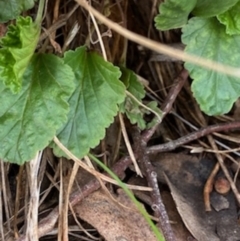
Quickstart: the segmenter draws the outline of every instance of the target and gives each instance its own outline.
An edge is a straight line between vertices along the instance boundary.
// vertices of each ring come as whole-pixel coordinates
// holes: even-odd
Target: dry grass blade
[[[83,7],[91,13],[99,20],[105,24],[110,28],[117,32],[126,38],[135,42],[156,52],[164,54],[181,60],[188,61],[203,67],[210,69],[233,76],[240,77],[240,69],[236,68],[211,61],[212,60],[205,59],[200,57],[187,54],[180,50],[172,48],[168,46],[154,41],[125,29],[116,23],[115,23],[104,16],[93,8],[84,0],[74,0],[77,2]]]
[[[5,207],[5,212],[7,220],[7,228],[9,232],[11,230],[10,225],[10,211],[11,209],[9,207],[8,197],[6,187],[6,181],[7,179],[5,170],[4,165],[4,164],[1,160],[0,166],[1,170],[0,171],[0,188],[1,196],[0,194],[1,207],[1,211],[0,218],[1,216],[0,226],[0,230],[2,238],[3,236],[2,240],[4,240],[4,231],[3,214],[3,207]]]
[[[2,207],[3,207],[2,198],[2,186],[0,189],[0,236],[2,241],[5,241],[4,232],[3,216],[3,212]]]
[[[145,105],[141,102],[133,95],[128,91],[126,91],[126,94],[139,104],[140,106],[152,113],[157,117],[159,123],[161,123],[162,119],[162,115],[161,117],[157,112]]]
[[[90,168],[84,163],[75,156],[59,141],[57,137],[54,137],[54,142],[58,145],[60,149],[66,153],[69,157],[70,158],[79,164],[79,166],[80,166],[87,171],[98,178],[100,178],[105,181],[116,185],[120,185],[116,181],[109,177],[96,171],[95,170]],[[141,187],[133,185],[130,185],[126,184],[126,186],[130,189],[135,189],[140,190],[140,189],[144,191],[152,191],[152,189],[147,187]]]
[[[160,180],[158,170],[162,172],[162,168],[152,170],[150,165],[159,160],[148,160],[149,153],[164,152],[168,154],[176,153],[178,159],[168,166],[171,171],[182,161],[181,152],[189,153],[191,157],[210,159],[211,166],[196,166],[196,173],[201,173],[202,170],[212,172],[207,182],[203,181],[200,192],[196,196],[200,198],[202,202],[201,209],[205,215],[203,200],[205,198],[206,210],[213,209],[211,213],[215,212],[212,200],[212,184],[216,175],[226,175],[238,202],[240,203],[240,195],[236,187],[240,181],[239,173],[240,167],[239,160],[236,156],[240,157],[239,147],[240,105],[235,105],[229,114],[223,116],[211,117],[203,115],[191,91],[192,81],[187,72],[183,67],[183,61],[192,62],[206,69],[211,69],[234,76],[240,77],[240,70],[184,53],[184,46],[180,43],[181,35],[181,30],[159,31],[154,27],[154,18],[158,12],[158,7],[162,0],[139,1],[103,0],[97,1],[77,0],[73,1],[65,0],[59,0],[51,1],[45,0],[45,11],[41,28],[41,34],[36,51],[38,53],[55,54],[58,58],[64,59],[62,55],[79,47],[85,45],[87,49],[103,56],[105,60],[117,67],[124,66],[134,72],[145,89],[146,93],[142,104],[128,91],[124,94],[152,113],[144,116],[144,121],[150,123],[155,114],[158,118],[158,123],[150,129],[139,131],[139,137],[142,141],[142,155],[137,149],[132,131],[136,126],[127,121],[127,116],[122,114],[116,117],[98,146],[91,149],[91,153],[98,158],[122,180],[127,181],[126,186],[130,189],[141,191],[148,199],[148,203],[139,196],[136,197],[148,207],[148,211],[153,213],[153,208],[159,208],[159,188],[156,183],[160,184],[160,194],[168,191],[164,181]],[[51,240],[102,240],[100,229],[92,224],[94,228],[90,228],[77,213],[74,208],[96,190],[101,189],[107,193],[106,197],[113,205],[129,209],[131,206],[124,205],[110,194],[119,188],[113,185],[120,185],[99,168],[86,155],[82,161],[75,156],[55,137],[54,141],[67,156],[69,160],[55,156],[52,149],[48,147],[44,150],[40,165],[36,160],[19,167],[13,163],[0,163],[0,241],[10,241],[14,239],[19,241],[40,240],[44,241]],[[162,218],[172,225],[171,210],[166,209],[166,213],[155,209],[155,221],[159,224],[160,214],[168,213],[170,221],[166,217]],[[157,101],[162,111],[160,115],[148,108],[148,103],[152,100]],[[28,11],[23,15],[35,16],[38,6],[37,2],[32,9]],[[130,180],[136,173],[145,176],[133,184]],[[93,175],[82,182],[82,177],[85,170]],[[147,184],[146,172],[151,179],[152,188],[143,186]],[[234,178],[229,176],[228,167],[234,171]],[[95,218],[98,223],[104,222],[100,212],[99,218]],[[8,23],[0,24],[0,28],[7,28]],[[152,192],[155,196],[155,203],[150,197]],[[206,229],[200,225],[194,225],[201,230]],[[183,186],[181,177],[177,180]],[[177,240],[181,238],[176,234]],[[34,116],[39,116],[37,111]],[[81,145],[81,139],[77,144]]]
[[[38,181],[38,172],[42,154],[42,152],[38,152],[33,160],[31,160],[28,164],[29,183],[30,189],[30,199],[28,213],[27,223],[27,227],[26,232],[28,236],[28,239],[32,241],[37,241],[39,240],[38,233],[38,211],[39,201],[40,189]]]
[[[137,174],[142,177],[143,176],[140,169],[138,165],[133,151],[129,140],[125,126],[122,115],[123,114],[119,113],[119,117],[121,128],[121,129],[124,139],[126,145],[130,156],[132,160]]]
[[[107,56],[103,42],[101,34],[96,21],[95,18],[91,12],[89,12],[91,18],[95,28],[96,32],[97,32],[98,40],[100,44],[102,52],[103,57],[106,62],[107,60]]]
[[[58,236],[58,241],[65,240],[65,237],[66,239],[66,241],[68,241],[68,235],[67,237],[65,236],[65,232],[64,230],[68,228],[65,222],[66,221],[65,216],[67,215],[66,211],[68,210],[64,209],[64,195],[63,178],[62,157],[60,160],[59,166],[60,164],[60,180],[59,201],[59,205],[58,210],[59,214],[58,231],[59,229]]]

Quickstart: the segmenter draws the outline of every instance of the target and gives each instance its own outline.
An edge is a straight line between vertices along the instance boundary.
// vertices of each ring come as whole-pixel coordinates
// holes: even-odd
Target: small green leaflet
[[[240,34],[240,0],[236,5],[227,11],[217,16],[218,20],[223,24],[226,26],[226,33],[231,35]]]
[[[196,16],[203,17],[213,17],[224,12],[228,10],[236,4],[239,0],[201,0],[197,0],[197,4],[192,13]]]
[[[197,0],[167,0],[159,5],[159,14],[155,18],[155,25],[157,29],[162,30],[167,30],[176,28],[180,28],[186,24],[188,20],[188,16],[195,6],[197,2]]]
[[[0,22],[6,22],[13,19],[17,18],[20,14],[22,12],[32,8],[34,5],[35,0],[0,0],[0,10],[1,8],[0,15]]]
[[[55,135],[57,130],[66,122],[69,108],[67,101],[74,89],[74,76],[70,67],[64,64],[62,60],[56,56],[44,54],[34,55],[23,77],[23,87],[19,93],[14,94],[0,81],[0,100],[1,104],[0,113],[0,159],[14,163],[21,164],[32,159],[36,154],[36,152],[46,147]]]
[[[137,124],[140,129],[144,130],[144,129],[152,127],[156,122],[155,118],[149,123],[147,124],[145,118],[144,120],[144,115],[147,114],[151,114],[151,112],[142,106],[140,106],[138,102],[142,103],[142,100],[145,96],[145,91],[143,85],[138,81],[137,77],[134,72],[126,68],[122,67],[121,68],[122,74],[121,79],[126,86],[128,92],[130,92],[137,100],[137,101],[132,98],[132,97],[127,95],[124,102],[120,105],[120,110],[123,114],[124,112],[132,124]],[[154,111],[160,116],[161,116],[160,110],[157,107],[157,103],[154,101],[150,102],[146,105],[146,106]]]
[[[183,27],[187,23],[189,15],[192,12],[195,16],[204,17],[212,17],[223,13],[227,11],[240,1],[238,0],[216,0],[212,1],[206,0],[193,0],[189,1],[185,0],[166,0],[160,4],[159,9],[159,13],[155,18],[155,25],[157,29],[162,30],[166,30]]]
[[[219,23],[216,18],[203,18],[193,17],[183,29],[182,42],[188,46],[184,49],[187,53],[192,54],[221,63],[235,67],[239,67],[240,60],[240,56],[237,50],[240,49],[240,35],[234,35],[232,36],[225,33],[225,26]],[[229,112],[233,104],[240,95],[240,79],[200,67],[190,63],[186,63],[185,66],[193,80],[192,89],[194,95],[200,105],[200,107],[207,115],[220,115]]]
[[[144,120],[143,117],[144,113],[143,112],[140,108],[139,104],[129,96],[126,96],[125,100],[120,106],[120,112],[125,113],[132,124],[137,124],[140,129],[145,129],[146,125]],[[137,77],[134,73],[134,72],[126,68],[122,67],[121,69],[122,73],[121,79],[126,86],[128,91],[140,102],[142,102],[142,100],[145,96],[145,92],[144,88],[137,79]]]
[[[118,107],[117,105],[124,101],[125,95],[125,88],[121,81],[119,80],[121,73],[118,68],[112,65],[111,63],[104,61],[102,57],[95,53],[87,52],[86,47],[82,46],[74,51],[69,51],[65,53],[64,60],[72,69],[75,74],[75,80],[76,88],[69,100],[70,110],[67,123],[58,131],[58,138],[73,154],[80,158],[84,156],[89,152],[90,148],[94,148],[105,135],[105,128],[109,126],[113,121],[118,111]],[[53,144],[55,154],[60,155],[65,155],[55,146],[57,145]]]
[[[150,101],[146,106],[150,109],[152,110],[150,111],[145,109],[146,114],[150,114],[154,112],[152,111],[156,112],[153,114],[155,115],[150,122],[147,123],[146,128],[147,129],[151,128],[162,120],[162,111],[159,109],[158,104],[156,101]]]
[[[37,24],[33,23],[31,17],[22,18],[24,17],[19,17],[16,21],[16,25],[11,25],[8,27],[8,31],[5,37],[0,40],[1,47],[0,52],[0,82],[2,82],[11,89],[13,93],[17,93],[21,90],[22,82],[22,77],[34,52],[39,38],[40,28]]]

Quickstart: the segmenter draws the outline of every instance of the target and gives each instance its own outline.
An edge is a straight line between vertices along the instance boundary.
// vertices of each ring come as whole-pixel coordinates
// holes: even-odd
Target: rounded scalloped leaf
[[[1,46],[0,53],[0,80],[15,93],[20,92],[22,85],[22,78],[25,71],[34,53],[36,46],[38,42],[40,31],[40,26],[33,22],[30,17],[26,17],[26,18],[19,16],[16,21],[16,25],[9,25],[7,33],[0,41]]]
[[[217,16],[218,20],[223,24],[226,26],[226,33],[231,35],[240,34],[240,14],[239,16],[240,8],[240,3],[239,1],[236,5],[227,11]]]
[[[181,27],[187,23],[189,15],[195,6],[197,2],[197,0],[190,0],[192,1],[186,0],[167,0],[160,4],[159,9],[159,13],[155,18],[155,25],[157,29],[162,30],[167,30]]]
[[[192,13],[196,16],[201,17],[213,17],[224,12],[228,10],[236,4],[239,0],[216,0],[212,1],[206,0],[198,0],[195,8],[194,8]]]
[[[182,42],[187,45],[185,49],[187,53],[192,54],[221,63],[235,67],[239,67],[240,57],[238,50],[240,49],[240,36],[238,35],[231,36],[225,33],[225,26],[219,23],[216,18],[200,18],[196,17],[191,19],[187,25],[183,29]],[[240,79],[197,66],[190,63],[186,63],[185,66],[193,80],[192,89],[194,96],[199,104],[202,111],[209,115],[220,115],[229,112],[233,104],[240,95]]]
[[[0,22],[6,22],[10,20],[14,19],[18,17],[22,11],[25,11],[32,8],[34,5],[35,0],[1,0],[0,3],[0,9],[2,9],[2,11],[0,11]]]
[[[118,111],[118,104],[124,101],[125,95],[125,86],[119,79],[121,73],[118,68],[114,66],[110,63],[103,60],[103,58],[95,53],[87,52],[85,47],[80,47],[74,51],[70,51],[65,54],[64,59],[65,63],[69,65],[75,74],[75,80],[76,88],[69,100],[70,110],[68,117],[68,122],[59,131],[57,136],[62,143],[75,155],[80,158],[84,156],[89,152],[90,148],[94,148],[105,135],[105,128],[109,126],[113,121],[114,117]],[[65,154],[53,143],[54,150],[55,154],[60,156]]]
[[[14,163],[21,164],[32,159],[36,154],[36,152],[47,146],[54,136],[56,132],[66,121],[69,108],[67,101],[74,89],[74,85],[73,81],[74,77],[73,73],[70,67],[64,64],[63,60],[53,55],[39,54],[34,56],[24,75],[23,82],[23,86],[21,90],[18,94],[14,94],[0,81],[0,98],[1,102],[0,115],[0,159]]]

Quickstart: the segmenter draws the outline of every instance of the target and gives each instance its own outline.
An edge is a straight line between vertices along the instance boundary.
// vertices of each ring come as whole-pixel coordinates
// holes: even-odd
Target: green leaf
[[[0,82],[0,100],[1,104],[0,113],[0,158],[6,161],[21,164],[33,158],[37,152],[47,146],[54,136],[56,132],[66,121],[69,108],[67,101],[74,89],[74,85],[73,81],[74,77],[73,73],[70,67],[64,64],[61,59],[53,55],[41,54],[34,55],[24,75],[23,82],[23,87],[18,94],[13,94],[4,84]]]
[[[222,13],[228,10],[236,4],[239,0],[216,0],[212,1],[206,0],[197,0],[197,4],[192,13],[196,16],[203,17],[213,17]]]
[[[231,35],[240,34],[240,14],[239,16],[240,10],[240,3],[239,1],[236,5],[227,11],[217,16],[218,20],[223,24],[226,25],[226,33]]]
[[[16,22],[16,25],[10,25],[6,36],[1,39],[0,43],[2,47],[0,50],[0,81],[3,82],[7,86],[15,93],[19,92],[21,88],[22,84],[22,77],[35,50],[37,44],[40,31],[40,27],[34,23],[30,17],[22,18],[24,17],[19,17]]]
[[[135,96],[135,98],[141,102],[141,100],[145,97],[145,93],[144,86],[139,82],[137,77],[135,73],[131,70],[127,68],[123,67],[121,67],[122,77],[121,75],[121,80],[125,85],[127,89],[131,94]]]
[[[142,102],[143,102],[143,98],[145,97],[145,90],[142,84],[138,81],[137,77],[134,72],[124,67],[121,67],[122,74],[121,79],[127,88],[127,90],[130,94],[131,95],[127,94],[127,95],[124,102],[120,105],[120,110],[123,114],[124,112],[132,124],[137,124],[140,129],[144,130],[144,129],[152,127],[158,120],[161,115],[162,114],[160,110],[157,106],[157,102],[154,101],[150,102],[144,106]],[[154,114],[158,115],[159,116],[155,116],[148,124],[144,117],[152,113],[155,112]]]
[[[2,9],[2,11],[0,11],[0,22],[6,22],[13,19],[17,18],[20,14],[22,12],[32,8],[34,5],[35,0],[0,0],[0,9]]]
[[[240,56],[238,51],[240,48],[240,36],[238,35],[231,36],[225,33],[225,26],[219,23],[216,18],[200,18],[196,17],[191,19],[187,25],[183,29],[182,42],[188,46],[184,50],[190,54],[194,54],[202,57],[208,59],[235,67],[239,68]],[[197,66],[190,63],[186,63],[185,66],[193,80],[192,91],[202,110],[209,115],[220,115],[229,112],[233,104],[240,95],[240,79]]]
[[[130,96],[126,96],[125,100],[120,106],[120,112],[125,113],[132,124],[137,124],[140,129],[144,129],[146,128],[146,124],[144,118],[143,120],[144,113],[141,108],[139,104],[132,98]],[[121,69],[122,73],[121,79],[125,84],[127,87],[128,92],[130,92],[138,101],[142,103],[142,100],[145,96],[145,92],[144,88],[141,83],[137,80],[137,77],[134,72],[126,68],[122,67]]]
[[[103,60],[103,58],[95,53],[86,52],[86,47],[80,47],[74,51],[70,51],[65,54],[64,59],[65,63],[70,66],[75,74],[75,80],[76,88],[69,100],[70,110],[68,117],[68,121],[58,132],[58,139],[75,155],[81,158],[89,152],[90,148],[94,148],[105,135],[105,128],[109,126],[113,121],[115,116],[118,112],[118,108],[117,104],[123,102],[125,95],[125,87],[119,80],[121,73],[118,68],[114,66],[110,63]],[[58,155],[65,155],[54,145],[54,152]]]
[[[159,123],[159,120],[158,116],[159,116],[162,117],[162,112],[158,107],[158,103],[156,101],[153,101],[149,102],[146,106],[159,115],[157,116],[155,114],[155,117],[147,124],[146,129],[152,128],[154,126],[158,123]],[[146,114],[150,114],[153,113],[149,111],[147,112],[146,113]]]
[[[157,29],[162,30],[167,30],[176,28],[180,28],[186,24],[188,20],[188,16],[195,6],[197,2],[197,0],[190,0],[192,1],[186,0],[167,0],[159,5],[159,14],[155,18],[155,25]]]

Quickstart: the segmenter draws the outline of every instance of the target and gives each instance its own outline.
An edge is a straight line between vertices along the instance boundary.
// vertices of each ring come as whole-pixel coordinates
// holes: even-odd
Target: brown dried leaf
[[[204,241],[209,240],[214,241],[218,241],[222,240],[227,241],[237,241],[240,234],[240,228],[237,224],[237,208],[232,191],[224,196],[230,207],[222,209],[218,212],[214,209],[210,212],[205,212],[203,197],[203,188],[208,177],[214,165],[215,161],[207,158],[197,158],[195,156],[180,154],[168,153],[162,155],[152,156],[151,158],[158,174],[158,180],[161,182],[167,182],[179,213],[187,228],[198,241]],[[211,203],[213,206],[213,194],[218,195],[217,199],[221,202],[222,196],[214,191],[211,194]]]
[[[101,235],[108,241],[133,241],[144,241],[146,240],[157,241],[157,240],[150,228],[142,216],[131,201],[121,189],[118,196],[113,195],[117,202],[121,203],[122,205],[119,205],[110,198],[104,192],[100,190],[95,192],[85,199],[79,204],[75,206],[75,210],[78,215],[82,219],[86,221],[96,228]],[[126,208],[122,207],[123,204]]]

